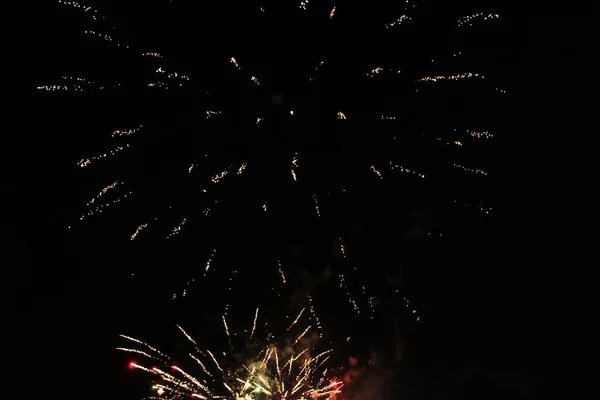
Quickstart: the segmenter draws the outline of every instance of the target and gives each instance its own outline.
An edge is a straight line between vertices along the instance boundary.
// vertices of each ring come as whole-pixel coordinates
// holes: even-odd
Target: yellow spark
[[[258,379],[266,386],[270,388],[270,386],[266,380],[265,379],[265,378],[260,375],[258,375]],[[275,353],[276,355],[277,357],[277,353]]]
[[[152,370],[145,367],[139,365],[132,362],[132,363],[129,364],[130,367],[140,369],[146,372],[152,373],[153,372]]]
[[[257,383],[255,382],[254,384],[258,390],[263,391],[265,394],[270,395],[271,395],[271,392],[267,390],[261,386]],[[260,376],[259,377],[260,379]]]
[[[283,284],[286,284],[286,278],[283,270],[281,266],[281,262],[279,261],[278,260],[279,267],[278,271],[282,279]]]
[[[127,352],[136,353],[152,359],[157,359],[158,361],[158,358],[151,355],[143,351],[137,350],[138,349],[122,348],[116,348],[116,350]]]
[[[253,325],[250,336],[252,338],[254,334],[256,327],[257,320],[259,309],[258,307],[255,312],[254,321],[253,320]]]
[[[190,342],[191,342],[195,345],[197,345],[197,344],[191,336],[179,325],[177,325],[177,326]]]
[[[212,377],[212,374],[208,371],[203,363],[196,357],[193,354],[189,353],[190,357],[196,361],[201,367],[206,374],[211,377]]]
[[[222,372],[224,372],[223,370],[212,353],[208,350],[207,351],[207,352],[210,356],[219,370]]]
[[[147,348],[156,353],[166,358],[168,358],[165,354],[161,352],[157,349],[151,346],[147,343],[140,340],[136,339],[135,338],[120,334],[119,336],[123,338],[137,343],[147,347]]]
[[[305,310],[305,308],[303,308],[300,312],[296,318],[288,328],[288,331],[294,326],[302,315]]]
[[[230,335],[228,327],[226,321],[224,314],[222,317],[225,329],[226,335],[227,333],[228,338],[230,338]]]
[[[297,344],[300,339],[306,334],[311,327],[312,326],[308,326],[305,330],[296,340],[293,344],[293,345]]]
[[[330,13],[329,17],[330,19],[333,18],[335,11],[336,7],[333,7],[333,8]]]
[[[133,240],[135,239],[140,232],[148,226],[148,223],[144,223],[144,224],[139,225],[136,229],[134,233],[131,235],[130,239]]]

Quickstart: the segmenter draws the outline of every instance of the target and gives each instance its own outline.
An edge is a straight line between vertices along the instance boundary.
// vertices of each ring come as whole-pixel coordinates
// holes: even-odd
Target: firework
[[[150,157],[144,154],[151,146],[147,146],[145,141],[163,127],[178,125],[181,119],[175,114],[167,113],[156,113],[166,120],[159,123],[148,115],[141,119],[148,119],[148,124],[140,124],[139,117],[131,118],[137,121],[128,125],[114,124],[107,133],[112,131],[111,138],[120,143],[103,144],[88,154],[79,154],[73,165],[78,165],[85,174],[103,173],[95,169],[112,163],[117,164],[124,177],[112,176],[106,179],[107,186],[93,199],[89,201],[88,209],[80,218],[84,224],[94,224],[94,218],[86,218],[92,214],[99,213],[110,207],[110,214],[126,207],[136,207],[135,202],[151,203],[140,209],[152,209],[158,196],[146,196],[136,193],[134,200],[130,199],[117,207],[112,206],[133,193],[120,191],[122,195],[103,204],[94,204],[94,208],[89,207],[93,202],[100,203],[98,198],[113,189],[115,185],[109,182],[119,182],[117,190],[124,186],[120,181],[126,176],[131,178],[126,185],[142,189],[138,193],[148,193],[148,187],[139,187],[154,184],[144,175],[136,175],[138,168],[128,169],[129,163],[135,165],[141,160],[145,164],[148,160],[157,161],[160,166],[164,159],[175,165],[167,169],[171,175],[168,180],[180,183],[179,187],[198,187],[194,184],[187,184],[182,175],[205,180],[201,182],[201,191],[193,192],[189,197],[195,196],[189,203],[198,207],[199,213],[194,210],[182,210],[176,219],[176,225],[148,224],[149,216],[141,216],[135,226],[122,227],[131,239],[158,236],[146,234],[145,231],[164,229],[159,236],[168,239],[178,240],[180,236],[189,235],[192,230],[186,228],[187,224],[195,224],[194,218],[199,215],[219,218],[219,213],[227,213],[228,209],[224,206],[217,211],[214,206],[219,195],[225,193],[229,195],[237,183],[243,182],[243,186],[258,188],[255,184],[265,175],[271,176],[272,169],[285,167],[285,174],[277,174],[281,177],[285,176],[285,182],[271,182],[270,186],[275,187],[290,183],[294,185],[294,197],[305,197],[314,208],[314,212],[322,220],[326,220],[328,210],[338,208],[338,204],[328,204],[327,197],[333,188],[324,186],[321,190],[301,191],[311,186],[316,178],[325,177],[332,165],[331,159],[340,160],[339,165],[344,174],[337,174],[333,181],[336,186],[342,187],[344,175],[348,177],[346,182],[352,185],[353,192],[359,194],[369,192],[367,187],[373,181],[368,176],[375,176],[381,181],[380,185],[391,185],[395,192],[394,179],[401,179],[399,172],[412,174],[424,179],[425,173],[421,170],[426,170],[429,177],[430,170],[422,165],[410,165],[411,161],[382,156],[385,150],[378,150],[370,155],[360,168],[364,170],[362,175],[353,176],[347,171],[358,171],[359,167],[353,170],[353,164],[363,163],[355,158],[330,154],[325,157],[305,154],[304,149],[300,146],[291,150],[294,154],[291,163],[276,165],[273,160],[280,157],[286,149],[274,147],[273,159],[263,163],[263,155],[264,143],[256,140],[257,145],[249,144],[248,151],[243,157],[234,156],[217,166],[212,160],[222,159],[221,155],[223,148],[215,138],[219,136],[222,126],[233,121],[240,121],[240,130],[246,137],[251,129],[256,129],[257,137],[263,137],[264,130],[272,129],[274,119],[269,108],[264,108],[260,99],[263,92],[269,90],[273,79],[271,68],[263,68],[274,63],[265,55],[278,53],[265,48],[270,44],[259,36],[252,37],[252,47],[261,48],[268,51],[249,51],[239,55],[237,50],[225,50],[216,58],[207,57],[214,68],[207,69],[217,71],[214,76],[188,75],[176,61],[168,55],[172,52],[158,53],[152,48],[138,48],[135,43],[127,43],[121,32],[101,10],[77,2],[58,0],[61,8],[70,8],[73,18],[84,18],[85,28],[80,29],[86,40],[94,43],[107,52],[106,57],[115,56],[116,66],[136,65],[148,69],[148,74],[135,74],[149,78],[137,85],[133,83],[105,85],[96,82],[113,74],[95,75],[95,79],[83,76],[71,76],[65,72],[62,76],[58,75],[55,82],[38,86],[39,90],[62,92],[64,96],[77,95],[81,92],[98,92],[118,88],[123,95],[133,98],[141,94],[145,96],[149,86],[153,92],[161,93],[178,88],[183,88],[176,95],[193,94],[192,99],[197,94],[195,90],[207,81],[220,82],[216,88],[209,93],[217,94],[208,98],[238,97],[242,90],[248,98],[256,100],[256,109],[247,120],[241,117],[246,111],[239,112],[223,103],[208,101],[202,109],[206,126],[202,128],[202,135],[207,138],[200,155],[187,148],[176,148],[173,152],[190,154],[186,157],[172,156],[161,150],[175,146],[166,145]],[[310,66],[305,70],[286,75],[286,86],[312,85],[315,80],[332,80],[322,88],[359,87],[364,84],[371,90],[379,90],[367,96],[360,90],[354,90],[350,93],[324,93],[319,97],[336,99],[328,113],[333,121],[331,126],[319,126],[323,131],[340,128],[369,127],[363,132],[377,132],[383,129],[393,129],[405,132],[402,136],[421,135],[420,126],[415,128],[413,132],[401,126],[402,117],[398,110],[403,108],[397,104],[386,104],[386,101],[376,101],[375,98],[403,98],[425,92],[434,97],[439,89],[458,90],[475,85],[481,86],[483,91],[488,90],[491,96],[505,94],[507,90],[496,88],[505,84],[498,84],[496,74],[470,67],[476,65],[463,62],[456,64],[457,57],[461,59],[475,59],[475,54],[466,54],[470,51],[457,41],[456,48],[445,49],[446,54],[440,54],[436,46],[420,48],[415,53],[405,54],[403,49],[402,57],[395,59],[380,52],[364,59],[357,55],[347,58],[341,53],[330,52],[332,60],[322,60],[322,54],[314,53],[305,53],[312,59],[296,60],[289,64],[305,64]],[[319,40],[326,42],[339,37],[343,37],[348,26],[354,32],[369,38],[370,43],[385,43],[391,35],[403,35],[421,27],[426,31],[429,22],[436,21],[437,14],[431,15],[427,12],[415,13],[414,9],[421,0],[405,0],[399,10],[391,14],[377,16],[372,25],[361,23],[359,14],[353,14],[349,6],[332,4],[325,9],[314,8],[310,0],[301,0],[297,5],[303,12],[297,13],[295,22],[309,24]],[[291,132],[295,126],[302,126],[307,120],[307,116],[313,114],[325,114],[320,110],[310,109],[322,103],[311,98],[304,104],[287,104],[288,95],[280,93],[269,93],[282,112],[289,115],[283,123],[293,125],[282,130]],[[436,24],[436,27],[445,26],[456,31],[461,37],[473,34],[480,25],[488,24],[492,26],[502,23],[501,15],[494,13],[483,13],[474,11],[452,21],[448,25]],[[443,164],[443,171],[437,171],[438,165],[431,174],[439,172],[443,174],[454,169],[460,169],[473,175],[488,175],[488,165],[464,165],[453,152]],[[479,151],[473,141],[457,140],[458,138],[445,138],[435,130],[437,142],[448,144],[447,151]],[[256,190],[251,193],[256,194],[258,200],[245,195],[239,196],[235,194],[230,196],[259,202],[253,209],[259,211],[266,217],[264,211],[271,210],[271,199],[269,195]],[[396,136],[388,140],[385,136],[366,133],[361,142],[366,144],[380,142],[383,148],[397,145]],[[257,6],[255,15],[249,14],[243,18],[249,22],[253,18],[286,18],[291,16]],[[469,138],[488,139],[493,137],[487,126],[480,126],[476,130],[460,129],[468,134]],[[168,12],[157,6],[158,17],[165,26],[169,26]],[[238,29],[246,35],[253,35],[235,21],[224,24],[219,24],[232,29]],[[368,108],[374,110],[374,115],[361,106],[364,97],[374,98]],[[303,32],[297,37],[286,38],[292,43],[308,40]],[[337,99],[346,97],[352,102],[347,106]],[[425,64],[429,65],[435,60],[435,70],[421,67]],[[310,16],[313,12],[320,15],[318,24]],[[423,160],[429,160],[427,149],[425,155],[414,157]],[[183,198],[191,193],[172,191]],[[294,35],[304,30],[291,30],[284,33]],[[370,26],[367,32],[358,32],[361,26]],[[478,204],[483,199],[468,199],[470,203]],[[378,64],[381,59],[389,60],[389,65]],[[206,88],[201,88],[201,95],[210,95]],[[449,121],[446,130],[457,129]],[[230,87],[227,82],[236,82],[240,87]],[[300,98],[297,93],[290,93],[289,98]],[[194,126],[187,126],[189,132],[197,132]],[[336,146],[335,149],[344,152],[345,146]],[[427,180],[427,184],[435,184],[436,178]],[[414,149],[421,145],[413,138]],[[177,135],[169,135],[163,140],[168,141]],[[480,140],[479,143],[486,142],[493,144],[494,140]],[[169,37],[164,37],[164,43],[169,46]],[[477,98],[473,97],[477,103],[487,103]],[[426,114],[434,112],[427,105]],[[283,208],[274,203],[274,210]],[[407,60],[414,60],[413,64],[406,65]],[[174,48],[178,48],[180,43],[172,43]],[[129,79],[130,75],[124,74],[122,79]],[[451,33],[439,31],[440,36]],[[303,155],[299,161],[297,150]],[[252,172],[245,172],[249,164]],[[344,137],[343,141],[350,140],[349,135]],[[113,172],[114,168],[108,165],[107,169]],[[196,115],[190,120],[199,121]],[[423,103],[414,99],[413,104]],[[225,79],[219,73],[228,74]],[[144,31],[135,36],[144,36]],[[447,205],[446,198],[440,201]],[[179,21],[178,16],[174,15],[175,21]],[[385,48],[385,46],[376,46],[373,48]],[[328,36],[333,31],[337,32],[332,36]],[[230,79],[237,76],[240,80]],[[470,114],[481,114],[475,111]],[[373,30],[377,25],[380,29]],[[218,16],[208,16],[212,19]],[[245,127],[243,121],[248,121]],[[276,203],[279,199],[272,199]],[[384,128],[378,125],[385,124]],[[180,172],[182,176],[175,175]],[[189,71],[199,70],[194,68]]]
[[[160,395],[169,396],[173,399],[183,398],[248,400],[285,399],[295,400],[306,399],[324,399],[331,398],[341,392],[342,382],[336,378],[327,376],[328,370],[325,366],[331,355],[332,349],[324,351],[312,356],[310,342],[302,340],[310,333],[310,325],[293,336],[278,338],[268,335],[265,344],[254,337],[259,312],[257,308],[253,320],[252,331],[244,344],[242,354],[243,362],[232,354],[214,352],[209,349],[201,349],[201,345],[181,326],[177,326],[193,350],[179,363],[175,363],[173,359],[145,342],[122,334],[121,337],[142,346],[144,350],[120,347],[116,350],[140,356],[154,364],[144,365],[135,361],[129,363],[130,368],[140,370],[154,376],[156,380],[152,387]],[[226,335],[231,344],[231,335],[224,316],[223,321]],[[292,326],[302,316],[303,309]]]

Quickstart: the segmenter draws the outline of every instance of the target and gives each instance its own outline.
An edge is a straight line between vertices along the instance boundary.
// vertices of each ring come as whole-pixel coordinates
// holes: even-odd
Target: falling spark
[[[371,165],[370,168],[379,178],[383,179],[383,177],[380,171],[373,165]]]
[[[258,316],[259,308],[257,308],[255,312],[255,314],[253,322],[253,326],[251,331],[250,338],[252,338],[254,334],[256,327],[257,320]]]
[[[225,316],[223,314],[222,318],[225,330],[226,333],[228,338],[230,339],[230,335],[228,326],[226,320]]]
[[[281,263],[282,262],[278,261],[278,271],[282,279],[282,283],[285,284],[286,284],[286,278],[282,268]]]
[[[94,161],[95,161],[108,158],[108,157],[113,156],[127,148],[131,147],[128,143],[124,146],[119,146],[115,148],[114,149],[96,156],[84,159],[81,159],[78,163],[79,166],[83,168],[88,166]]]
[[[311,327],[312,326],[308,326],[303,333],[299,336],[298,337],[293,344],[293,345],[297,344],[300,339],[306,334]]]
[[[213,250],[210,254],[205,267],[205,268],[206,273],[209,269],[213,260],[213,258],[216,252],[216,249],[213,249]]]
[[[177,327],[185,336],[189,341],[196,345],[198,345],[197,344],[191,336],[179,325],[177,325]]]
[[[113,139],[115,137],[130,136],[134,134],[139,131],[142,127],[142,125],[141,124],[138,128],[130,129],[117,130],[113,131],[112,135]]]
[[[148,226],[148,223],[144,223],[144,224],[139,225],[131,236],[130,239],[131,240],[133,240],[138,236],[140,232]]]
[[[296,324],[302,315],[305,310],[305,308],[303,308],[300,312],[296,318],[288,328],[288,331]]]
[[[184,225],[186,224],[187,220],[184,216],[182,220],[182,221],[172,229],[172,230],[167,237],[167,239],[169,239],[176,235],[180,233]]]

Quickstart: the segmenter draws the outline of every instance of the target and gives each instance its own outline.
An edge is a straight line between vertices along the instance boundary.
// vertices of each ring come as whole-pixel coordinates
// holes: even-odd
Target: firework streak
[[[159,366],[146,366],[136,362],[129,363],[130,369],[139,369],[157,378],[152,387],[162,398],[179,399],[189,398],[210,399],[257,400],[278,399],[276,400],[329,399],[341,392],[342,382],[336,378],[327,377],[328,369],[324,367],[330,356],[331,350],[324,351],[314,357],[310,355],[311,347],[306,339],[311,327],[304,327],[300,332],[293,335],[280,338],[260,347],[250,345],[253,338],[259,313],[258,308],[254,315],[251,334],[247,331],[240,333],[248,336],[247,349],[255,348],[258,350],[245,350],[243,354],[244,361],[236,361],[237,358],[225,353],[212,352],[208,349],[200,350],[200,344],[180,326],[177,326],[194,349],[182,363],[189,366],[184,370],[182,366],[176,365],[170,357],[144,342],[121,334],[121,337],[143,347],[144,350],[120,347],[116,350],[135,354]],[[225,322],[225,329],[229,340],[229,329]]]

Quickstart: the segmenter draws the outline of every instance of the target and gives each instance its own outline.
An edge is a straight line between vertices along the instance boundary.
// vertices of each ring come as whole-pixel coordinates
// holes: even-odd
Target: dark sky
[[[27,212],[28,231],[17,250],[19,302],[23,306],[28,347],[36,353],[22,358],[63,369],[74,381],[60,389],[63,397],[103,394],[114,399],[140,398],[137,381],[121,370],[122,357],[114,355],[115,335],[127,328],[157,339],[168,336],[174,323],[190,314],[174,309],[167,296],[204,262],[212,247],[224,249],[223,271],[238,265],[260,271],[280,258],[315,273],[331,264],[332,242],[341,234],[356,248],[353,261],[368,272],[375,287],[402,264],[404,268],[404,293],[414,299],[425,322],[416,327],[407,323],[415,380],[404,395],[416,398],[507,396],[532,398],[542,377],[534,361],[542,356],[531,343],[545,314],[546,297],[539,271],[543,253],[531,251],[531,236],[524,232],[539,228],[544,217],[517,207],[515,196],[539,203],[544,183],[521,178],[519,164],[534,168],[548,139],[517,123],[531,94],[543,79],[530,83],[522,76],[540,73],[538,58],[548,60],[562,48],[561,58],[576,52],[564,39],[550,42],[542,32],[551,31],[554,23],[542,16],[529,21],[511,13],[474,33],[456,33],[451,24],[455,17],[490,10],[504,11],[496,5],[456,7],[429,3],[412,13],[417,21],[403,36],[387,37],[380,31],[367,41],[365,34],[399,14],[392,4],[370,7],[357,3],[333,18],[307,27],[299,16],[259,23],[257,16],[237,5],[238,17],[224,18],[233,5],[224,2],[203,8],[201,13],[159,12],[162,6],[104,5],[108,16],[117,21],[119,36],[149,51],[161,51],[169,68],[183,71],[193,78],[191,90],[173,93],[140,89],[153,75],[153,69],[126,51],[114,49],[83,36],[87,22],[63,7],[47,7],[40,30],[40,46],[32,86],[59,82],[61,75],[91,76],[100,83],[123,83],[124,89],[95,95],[29,92],[36,118],[29,123],[37,141],[35,163],[23,167],[31,178],[16,197]],[[476,85],[430,89],[427,95],[408,94],[406,81],[370,81],[359,75],[378,65],[397,67],[415,76],[483,70],[498,86],[522,95],[502,102]],[[222,205],[210,219],[203,221],[195,184],[179,171],[207,150],[214,156],[203,167],[214,168],[248,158],[248,180],[225,186],[217,193]],[[110,161],[86,175],[76,168],[77,160],[111,147],[111,130],[141,123],[151,126],[131,156]],[[137,191],[133,202],[81,225],[74,223],[90,198],[110,179],[125,172],[125,178]],[[496,133],[495,147],[481,146],[457,154],[435,142],[436,135],[450,138],[454,127],[482,126]],[[428,174],[427,184],[401,176],[384,186],[370,176],[369,163],[385,164],[392,157]],[[284,180],[289,156],[297,149],[313,161],[305,170],[311,181],[294,186]],[[279,92],[305,114],[297,125],[282,117],[268,99]],[[482,200],[502,211],[490,218],[449,206],[454,198],[477,203]],[[355,189],[352,194],[322,201],[323,218],[316,222],[309,194],[335,191],[344,187]],[[162,217],[159,228],[149,231],[146,240],[129,242],[132,229],[150,214]],[[452,171],[451,164],[457,155],[466,164],[481,165],[493,173],[489,180]],[[266,83],[257,90],[227,62],[232,55]],[[322,57],[329,64],[315,90],[301,80]],[[191,220],[185,231],[169,243],[161,240],[185,213]],[[204,109],[221,107],[230,113],[219,125],[204,119]],[[319,165],[334,172],[343,159],[349,171],[343,181],[320,175]],[[254,119],[257,114],[273,116],[264,131],[267,139],[258,140]],[[277,213],[267,218],[253,211],[266,196]],[[65,378],[50,367],[39,378],[48,387]],[[349,111],[346,128],[327,115],[340,107]],[[372,122],[382,111],[399,117],[390,127]],[[420,230],[446,234],[447,239],[415,238],[410,234]],[[469,55],[465,61],[444,60],[442,56],[465,50]],[[392,145],[391,137],[402,131],[399,145]],[[331,7],[315,0],[315,9]],[[428,65],[430,55],[441,62]],[[226,23],[238,26],[228,33]],[[288,36],[292,46],[280,44]],[[252,172],[251,161],[261,166]],[[214,132],[194,137],[195,132]]]

